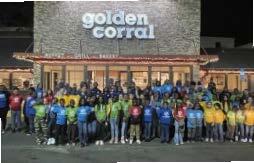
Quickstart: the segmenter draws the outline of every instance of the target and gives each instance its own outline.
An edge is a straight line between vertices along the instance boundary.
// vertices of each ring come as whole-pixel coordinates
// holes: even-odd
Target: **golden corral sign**
[[[105,37],[111,39],[115,38],[120,39],[126,37],[124,38],[130,39],[134,38],[141,39],[153,39],[155,38],[154,33],[154,25],[149,24],[148,18],[146,14],[136,14],[130,13],[126,14],[123,10],[119,10],[114,13],[113,14],[111,10],[108,10],[104,12],[106,13],[85,13],[82,17],[82,24],[85,29],[92,30],[92,33],[94,37],[100,39]]]

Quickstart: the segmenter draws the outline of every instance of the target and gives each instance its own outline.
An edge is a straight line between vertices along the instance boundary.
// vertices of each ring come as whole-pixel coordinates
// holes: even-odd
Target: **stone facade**
[[[47,55],[53,55],[68,53],[77,55],[84,54],[118,54],[122,55],[126,54],[130,55],[153,54],[155,55],[160,54],[196,54],[199,52],[200,44],[200,0],[147,0],[149,1],[142,0],[135,2],[37,2],[39,1],[34,2],[34,52],[41,52]],[[117,10],[122,10],[126,13],[145,14],[148,16],[149,24],[153,24],[155,27],[155,40],[139,40],[135,38],[129,40],[125,39],[109,39],[105,38],[101,39],[97,39],[92,36],[92,31],[82,28],[82,16],[87,12],[97,13],[100,12],[105,12],[105,10],[112,10],[113,12]]]

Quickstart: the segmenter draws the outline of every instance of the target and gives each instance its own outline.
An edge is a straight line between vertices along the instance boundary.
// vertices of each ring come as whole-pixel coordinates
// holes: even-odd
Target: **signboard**
[[[82,17],[82,24],[83,28],[90,30],[92,30],[92,33],[94,37],[100,39],[105,37],[111,39],[115,38],[119,39],[124,38],[130,39],[134,38],[141,39],[155,39],[154,30],[154,25],[149,24],[148,18],[146,14],[140,14],[134,15],[136,14],[130,13],[126,14],[124,11],[120,10],[116,11],[117,12],[113,14],[111,10],[108,10],[104,13],[85,13]]]

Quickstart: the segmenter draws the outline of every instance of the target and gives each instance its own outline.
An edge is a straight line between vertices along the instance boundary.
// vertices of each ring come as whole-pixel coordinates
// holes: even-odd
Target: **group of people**
[[[76,84],[72,87],[65,83],[60,82],[54,91],[50,90],[46,91],[39,85],[35,88],[29,88],[28,95],[21,95],[17,87],[10,93],[2,87],[0,87],[0,117],[2,121],[2,134],[5,134],[7,115],[8,111],[11,110],[11,129],[13,133],[22,130],[23,125],[21,118],[22,112],[24,121],[26,134],[31,135],[35,134],[35,140],[37,144],[76,145],[79,141],[81,148],[91,143],[98,145],[102,145],[108,140],[110,144],[125,143],[133,144],[134,140],[139,145],[142,141],[149,142],[158,137],[162,143],[172,143],[176,145],[181,145],[185,142],[194,142],[198,141],[213,142],[223,142],[227,140],[231,142],[252,142],[253,138],[254,122],[254,102],[248,90],[241,91],[234,89],[231,93],[226,87],[221,93],[217,92],[215,83],[211,80],[206,89],[201,82],[188,82],[183,85],[181,81],[177,81],[175,86],[167,80],[162,85],[159,80],[143,89],[138,88],[133,81],[124,89],[119,81],[111,82],[102,90],[98,89],[98,85],[95,81],[91,87],[85,82],[81,82],[79,90]]]

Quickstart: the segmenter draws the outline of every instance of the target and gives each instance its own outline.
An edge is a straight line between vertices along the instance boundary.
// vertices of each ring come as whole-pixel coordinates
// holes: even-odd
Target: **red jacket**
[[[10,109],[14,111],[18,111],[21,110],[21,106],[23,99],[21,95],[11,95],[9,98],[9,103]]]

